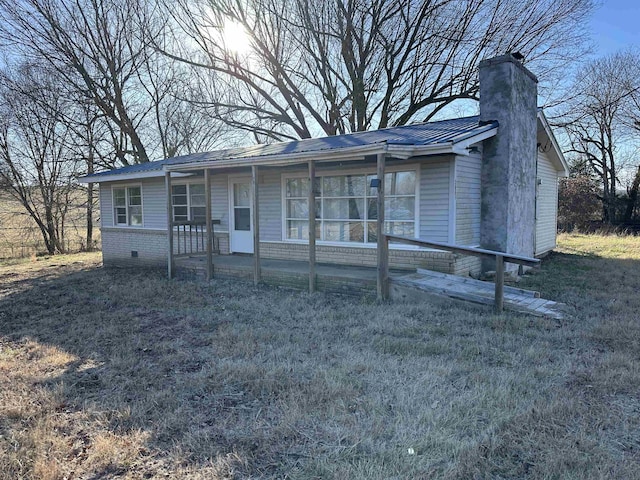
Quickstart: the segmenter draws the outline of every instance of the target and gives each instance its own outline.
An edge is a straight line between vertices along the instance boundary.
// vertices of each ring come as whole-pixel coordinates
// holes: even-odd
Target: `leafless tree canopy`
[[[155,36],[155,46],[172,58],[187,62],[210,76],[210,96],[203,99],[220,119],[230,125],[253,133],[263,139],[296,139],[321,134],[330,135],[428,120],[456,100],[478,98],[477,68],[480,59],[519,50],[534,70],[546,79],[582,51],[583,25],[592,5],[591,0],[433,0],[175,0],[163,5],[168,22],[163,36]],[[234,53],[233,39],[224,38],[224,24],[231,21],[241,24],[250,39],[250,51]]]
[[[621,154],[621,147],[637,136],[640,113],[636,103],[640,90],[640,70],[637,56],[630,53],[616,53],[590,62],[578,71],[575,82],[571,86],[572,95],[563,107],[564,112],[559,123],[566,128],[571,146],[569,153],[574,154],[577,162],[583,162],[596,177],[602,189],[603,220],[612,223],[620,220],[629,221],[636,201],[640,179],[638,173],[630,188],[625,211],[621,216],[619,196],[622,185],[620,179],[623,168],[627,167]]]
[[[15,54],[30,58],[39,58],[54,68],[60,80],[60,93],[81,102],[90,102],[96,109],[109,134],[112,153],[111,167],[147,161],[153,158],[165,157],[211,147],[218,141],[218,124],[210,118],[203,117],[201,111],[186,101],[186,94],[194,85],[185,69],[155,53],[147,40],[157,35],[162,25],[161,18],[147,7],[147,1],[132,0],[0,0],[0,32]]]
[[[46,70],[37,65],[25,64],[18,69],[9,73],[5,72],[0,78],[1,85],[0,92],[0,178],[10,194],[19,201],[40,229],[48,253],[64,252],[64,223],[70,203],[73,176],[75,172],[74,158],[70,155],[69,143],[70,131],[63,121],[63,112],[67,105],[57,94],[57,86]]]

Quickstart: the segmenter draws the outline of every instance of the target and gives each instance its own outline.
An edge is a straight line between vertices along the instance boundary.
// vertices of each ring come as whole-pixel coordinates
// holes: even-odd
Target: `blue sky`
[[[594,12],[591,24],[591,28],[595,56],[601,56],[634,47],[640,47],[640,0],[605,0],[601,6]]]

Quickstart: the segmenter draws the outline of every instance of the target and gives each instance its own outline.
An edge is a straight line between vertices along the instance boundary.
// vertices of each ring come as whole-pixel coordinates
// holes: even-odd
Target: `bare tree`
[[[477,67],[480,59],[512,51],[521,51],[536,70],[546,76],[572,60],[580,51],[585,19],[592,7],[591,0],[529,0],[518,2],[494,0],[244,0],[178,0],[164,3],[166,15],[172,19],[162,36],[154,35],[154,45],[168,56],[209,72],[212,83],[209,105],[215,116],[233,127],[247,131],[263,139],[285,139],[306,138],[320,133],[328,135],[428,120],[453,102],[462,99],[476,99],[478,94]],[[225,27],[233,21],[247,33],[251,49],[247,52],[234,51],[241,39],[225,36]]]
[[[150,160],[138,129],[140,121],[149,107],[136,96],[136,72],[139,68],[146,46],[135,33],[136,18],[141,15],[138,3],[134,0],[0,0],[0,10],[4,24],[4,35],[22,49],[25,55],[37,54],[41,58],[46,59],[66,84],[66,88],[79,92],[92,101],[127,139],[131,146],[130,150],[117,152],[121,163],[144,162]]]
[[[627,67],[628,74],[621,79],[625,82],[625,91],[629,93],[623,104],[623,111],[624,121],[636,138],[640,133],[640,57],[638,54],[626,53],[626,60],[631,62]],[[632,220],[637,205],[640,188],[640,162],[636,161],[635,170],[632,180],[627,192],[627,204],[624,212],[623,221],[628,223]]]
[[[570,152],[577,154],[579,158],[585,162],[596,175],[602,189],[601,197],[604,221],[614,223],[621,219],[619,213],[619,203],[620,175],[625,165],[621,153],[621,148],[630,138],[627,119],[628,106],[632,92],[640,86],[635,69],[636,61],[632,55],[627,53],[619,53],[610,56],[594,60],[579,71],[571,88],[573,95],[564,108],[565,112],[560,123],[566,128],[571,145]]]
[[[73,162],[68,161],[71,154],[68,144],[70,131],[62,120],[62,113],[67,107],[58,95],[56,82],[46,70],[37,65],[25,64],[16,70],[2,75],[0,93],[2,112],[0,127],[0,178],[10,194],[21,203],[25,210],[36,223],[40,231],[48,253],[65,252],[64,233],[64,224],[69,207],[72,188]]]

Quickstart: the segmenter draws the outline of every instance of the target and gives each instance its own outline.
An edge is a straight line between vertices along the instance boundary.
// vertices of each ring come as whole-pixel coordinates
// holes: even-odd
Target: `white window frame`
[[[191,208],[192,207],[191,202],[191,186],[196,185],[205,186],[205,191],[204,193],[205,197],[205,203],[204,207],[206,213],[206,187],[203,182],[172,182],[171,188],[172,202],[172,221],[176,222],[175,217],[175,206],[176,206],[173,202],[173,187],[185,185],[187,188],[187,194],[186,192],[187,200],[187,221],[193,221],[193,218]],[[184,206],[183,204],[179,206]],[[205,212],[205,218],[206,214]],[[205,219],[206,224],[206,218]]]
[[[133,183],[133,184],[111,185],[111,192],[112,206],[111,213],[113,217],[112,221],[113,227],[126,228],[144,228],[144,196],[142,183]],[[141,209],[141,225],[132,225],[128,222],[130,217],[129,212],[130,205],[129,200],[129,188],[139,188],[141,201],[140,205]],[[117,216],[115,211],[116,207],[115,202],[115,190],[125,190],[126,223],[118,223]]]
[[[303,171],[298,172],[281,173],[281,212],[282,228],[281,237],[283,242],[287,243],[304,244],[308,244],[308,240],[300,239],[291,239],[287,238],[287,221],[291,219],[287,215],[287,200],[288,200],[286,188],[288,179],[299,178],[308,178],[308,173]],[[392,173],[410,171],[414,171],[416,176],[415,185],[415,203],[414,210],[415,214],[414,223],[414,238],[419,238],[420,228],[420,172],[421,174],[420,164],[406,164],[404,165],[394,165],[385,167],[385,173]],[[328,176],[365,175],[365,177],[371,175],[376,176],[375,167],[370,168],[362,168],[340,169],[322,170],[316,173],[316,179]],[[329,241],[316,239],[317,245],[370,248],[375,248],[377,242],[363,242]],[[365,187],[365,196],[357,198],[364,198],[365,204],[364,219],[358,221],[364,222],[365,234],[365,240],[368,235],[366,231],[368,221],[369,223],[367,199],[372,198],[366,194],[369,188],[368,181]],[[316,222],[322,224],[323,219],[316,219]],[[406,246],[413,250],[413,246]],[[322,235],[322,225],[321,228],[321,237]],[[321,208],[325,208],[323,204]]]

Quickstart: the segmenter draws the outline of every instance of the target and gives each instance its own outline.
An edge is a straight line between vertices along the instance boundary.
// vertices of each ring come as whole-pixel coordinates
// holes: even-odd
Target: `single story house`
[[[329,137],[245,147],[184,156],[106,171],[83,177],[80,181],[99,183],[103,258],[105,266],[168,266],[171,273],[174,257],[183,254],[254,254],[259,257],[364,266],[376,266],[380,232],[456,245],[473,246],[530,257],[544,255],[556,246],[557,178],[568,175],[568,167],[543,112],[537,108],[537,78],[512,54],[485,60],[480,65],[480,115]],[[424,268],[462,275],[479,273],[482,267],[479,258],[391,242],[387,257],[391,268]],[[310,243],[310,231],[316,232]]]

